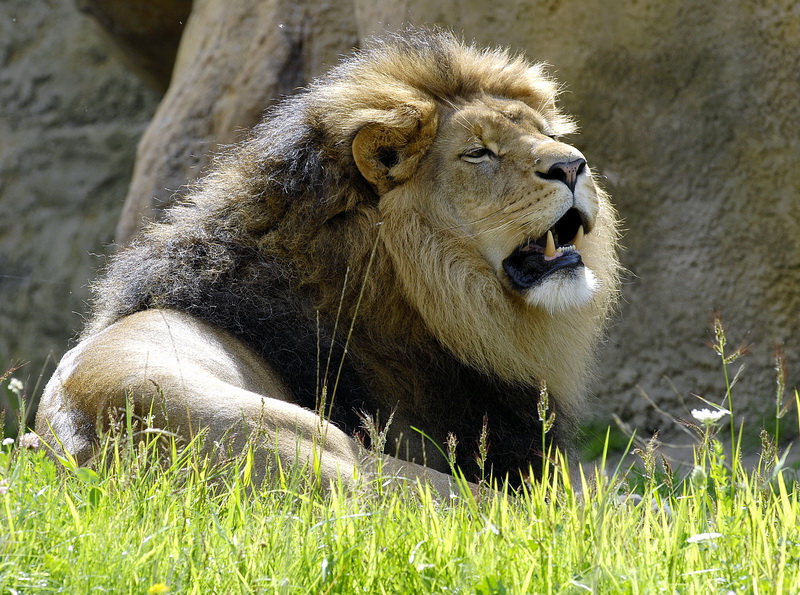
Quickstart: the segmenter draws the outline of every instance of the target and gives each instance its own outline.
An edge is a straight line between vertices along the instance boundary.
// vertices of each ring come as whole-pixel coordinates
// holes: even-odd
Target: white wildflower
[[[1,480],[0,481],[0,496],[3,495],[7,494],[9,490],[9,488],[7,480],[3,479]]]
[[[716,424],[721,418],[732,413],[730,411],[721,408],[713,411],[709,409],[705,408],[703,409],[694,409],[691,411],[691,415],[704,426],[710,426]]]
[[[3,439],[2,443],[2,447],[13,446],[15,442],[15,439],[10,437],[6,437],[8,438]]]
[[[40,445],[39,437],[35,433],[29,432],[21,436],[19,440],[19,444],[21,448],[34,449],[38,449]]]
[[[24,385],[19,379],[15,378],[11,378],[8,383],[8,389],[15,393],[20,397],[24,389]]]
[[[696,543],[715,540],[723,536],[722,534],[717,532],[710,532],[706,533],[701,533],[693,535],[687,538],[687,543]]]

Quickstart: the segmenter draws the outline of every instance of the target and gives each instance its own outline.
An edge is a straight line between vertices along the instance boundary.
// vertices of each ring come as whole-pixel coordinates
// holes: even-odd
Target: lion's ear
[[[357,167],[366,180],[382,195],[410,178],[435,137],[437,126],[437,112],[434,106],[405,105],[400,108],[373,113],[372,122],[363,126],[355,136],[352,145],[352,152]]]

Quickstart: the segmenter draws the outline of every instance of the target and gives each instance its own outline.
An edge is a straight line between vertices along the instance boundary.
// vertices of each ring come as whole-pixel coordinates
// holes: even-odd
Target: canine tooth
[[[546,258],[552,258],[556,256],[556,250],[555,243],[552,232],[548,230],[545,249],[544,254]]]
[[[584,229],[582,225],[579,228],[575,237],[571,243],[575,248],[576,250],[580,250],[581,248],[584,236]]]

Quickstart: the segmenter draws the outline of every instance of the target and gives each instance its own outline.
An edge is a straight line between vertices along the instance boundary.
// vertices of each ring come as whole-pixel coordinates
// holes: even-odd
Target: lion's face
[[[515,382],[543,381],[558,394],[562,409],[578,408],[590,371],[591,351],[616,292],[617,276],[615,214],[605,194],[596,187],[582,153],[557,139],[573,130],[573,124],[556,110],[552,96],[541,99],[542,109],[534,109],[535,102],[484,94],[465,100],[407,107],[391,112],[403,125],[365,127],[354,142],[353,152],[360,170],[378,191],[380,216],[384,223],[382,238],[394,270],[394,279],[412,309],[416,310],[434,337],[465,362],[485,372]]]
[[[564,131],[555,123],[523,102],[488,97],[458,106],[441,116],[439,132],[420,170],[421,177],[433,182],[434,188],[422,205],[440,227],[456,227],[464,234],[465,248],[475,250],[510,295],[522,297],[528,304],[553,312],[586,305],[597,289],[598,282],[582,252],[590,243],[599,208],[597,192],[584,157],[577,149],[557,140]]]

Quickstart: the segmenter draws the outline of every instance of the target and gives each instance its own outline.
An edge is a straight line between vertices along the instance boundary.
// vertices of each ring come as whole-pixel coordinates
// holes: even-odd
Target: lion
[[[112,259],[94,289],[93,313],[77,345],[65,355],[42,395],[36,429],[81,462],[89,462],[110,413],[132,405],[136,414],[187,439],[204,430],[208,444],[228,439],[237,448],[259,435],[265,456],[277,456],[282,465],[315,463],[322,483],[371,477],[379,466],[402,478],[429,481],[444,491],[455,467],[471,482],[486,471],[515,485],[538,477],[551,448],[570,449],[578,422],[585,414],[598,343],[618,292],[617,220],[608,196],[597,184],[583,154],[562,139],[577,127],[556,105],[559,87],[540,65],[503,49],[481,49],[443,31],[411,30],[374,40],[303,90],[273,106],[245,140],[223,152],[185,198]],[[363,430],[366,418],[385,431],[380,453]],[[479,441],[489,449],[476,461]]]

